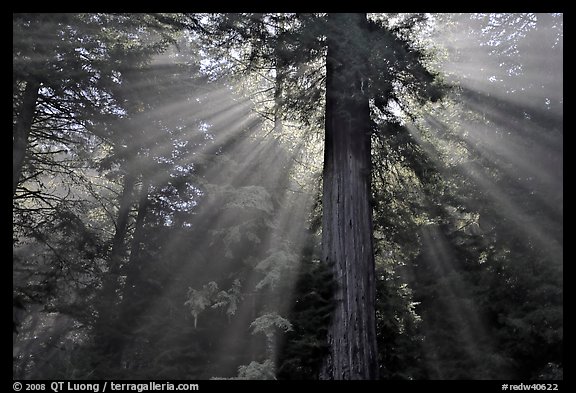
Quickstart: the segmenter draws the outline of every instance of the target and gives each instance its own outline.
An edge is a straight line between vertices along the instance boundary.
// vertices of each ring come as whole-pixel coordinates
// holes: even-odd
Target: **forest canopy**
[[[13,379],[205,379],[552,380],[563,380],[563,13],[378,14],[282,13],[13,13]]]

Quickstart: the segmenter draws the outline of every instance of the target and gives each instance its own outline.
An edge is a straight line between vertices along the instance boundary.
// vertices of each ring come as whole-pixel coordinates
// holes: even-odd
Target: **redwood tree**
[[[377,355],[375,315],[375,275],[372,234],[371,177],[371,131],[378,128],[372,119],[376,116],[385,123],[378,131],[378,137],[385,139],[399,121],[394,107],[406,110],[403,101],[408,97],[414,102],[439,99],[443,88],[425,65],[426,54],[412,44],[412,30],[427,20],[424,14],[409,14],[394,19],[384,14],[368,20],[366,13],[354,14],[217,14],[209,16],[187,15],[192,29],[198,32],[211,55],[221,58],[209,72],[226,76],[235,71],[241,78],[250,72],[272,70],[281,62],[286,70],[276,82],[283,93],[274,100],[277,113],[281,104],[283,118],[300,121],[305,125],[315,124],[322,106],[319,101],[326,97],[324,114],[325,130],[325,150],[323,174],[322,260],[331,267],[337,286],[335,297],[336,305],[328,331],[328,353],[319,373],[321,379],[375,379],[379,377]]]
[[[322,379],[376,379],[378,370],[376,340],[374,263],[372,233],[372,216],[370,200],[370,181],[371,165],[369,100],[363,89],[366,60],[356,48],[365,33],[367,22],[365,14],[333,14],[328,17],[329,29],[327,40],[325,142],[323,183],[322,259],[332,266],[338,285],[335,296],[336,306],[328,332],[329,353],[324,362],[321,372]]]

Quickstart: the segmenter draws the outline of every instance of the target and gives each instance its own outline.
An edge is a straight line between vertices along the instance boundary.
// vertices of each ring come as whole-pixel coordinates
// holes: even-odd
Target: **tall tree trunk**
[[[13,198],[18,184],[19,183],[28,143],[28,136],[29,136],[36,108],[36,103],[39,93],[40,83],[30,79],[26,84],[20,109],[13,133]]]
[[[135,183],[135,177],[128,172],[124,177],[123,189],[120,199],[117,221],[109,259],[109,271],[103,282],[101,299],[98,308],[98,318],[95,328],[95,338],[99,352],[109,360],[116,356],[116,349],[118,345],[119,335],[115,328],[115,324],[119,316],[118,290],[120,286],[119,278],[121,271],[120,267],[123,259],[126,253],[126,241],[129,218],[130,208],[133,202],[133,194]],[[116,363],[120,363],[119,358]]]
[[[375,278],[372,232],[372,212],[370,200],[371,149],[370,142],[370,117],[368,97],[364,93],[363,79],[365,63],[362,46],[367,22],[365,14],[330,14],[327,38],[325,146],[323,178],[322,259],[333,267],[334,277],[338,284],[335,295],[336,306],[328,332],[329,352],[322,365],[320,379],[378,379],[375,313]]]
[[[109,266],[109,274],[103,285],[103,291],[105,296],[111,295],[111,300],[116,300],[116,296],[112,295],[118,288],[118,277],[120,274],[120,268],[122,260],[126,252],[126,239],[131,205],[134,203],[133,194],[135,183],[135,178],[132,174],[128,173],[124,177],[123,188],[119,208],[114,237],[111,250]],[[112,306],[115,301],[110,301],[108,305]],[[106,292],[107,286],[110,290]]]
[[[119,317],[115,322],[115,329],[119,334],[120,339],[115,344],[114,351],[114,355],[111,359],[111,365],[119,370],[123,367],[123,362],[126,358],[124,352],[135,342],[134,331],[138,326],[141,320],[143,314],[147,311],[150,301],[148,297],[142,298],[142,288],[140,288],[143,268],[141,259],[142,243],[144,239],[144,224],[149,206],[148,196],[149,180],[142,174],[142,183],[138,200],[138,208],[133,237],[131,244],[130,257],[124,272],[126,279],[123,292],[123,298],[118,307],[119,313]],[[128,368],[134,368],[133,364]]]

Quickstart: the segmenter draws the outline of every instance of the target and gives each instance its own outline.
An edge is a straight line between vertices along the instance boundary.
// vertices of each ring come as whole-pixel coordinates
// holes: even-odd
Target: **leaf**
[[[270,312],[262,315],[255,319],[250,325],[252,329],[252,334],[255,334],[261,332],[267,335],[274,332],[274,328],[278,328],[285,332],[293,330],[291,322],[286,319],[282,317],[276,312]]]
[[[256,285],[256,289],[259,290],[267,286],[274,289],[277,285],[281,278],[283,273],[295,270],[298,263],[298,258],[294,253],[283,250],[274,252],[266,258],[257,264],[256,269],[265,273],[264,278]]]
[[[249,380],[275,380],[275,368],[273,362],[268,359],[262,363],[260,363],[253,361],[247,366],[240,366],[238,370],[238,379]]]
[[[228,292],[224,291],[220,291],[216,296],[216,299],[212,307],[213,308],[227,307],[226,311],[226,315],[229,317],[234,316],[238,308],[238,304],[239,304],[243,297],[241,293],[241,281],[237,279],[233,282],[232,286]]]
[[[201,290],[197,290],[190,287],[188,289],[187,295],[187,299],[184,303],[184,305],[189,307],[190,311],[194,318],[194,327],[197,328],[197,320],[199,315],[205,308],[213,303],[215,295],[218,291],[218,287],[217,283],[212,281],[205,285],[203,287]]]
[[[190,311],[194,318],[194,326],[196,329],[198,316],[208,307],[214,309],[226,307],[226,314],[229,318],[235,315],[238,308],[238,304],[242,301],[243,297],[241,291],[241,284],[240,280],[236,279],[228,291],[220,291],[217,283],[212,281],[203,286],[201,290],[197,290],[189,287],[187,294],[187,299],[183,305],[190,307]]]
[[[275,376],[276,372],[274,364],[270,359],[268,359],[261,363],[254,361],[247,365],[239,366],[238,371],[238,376],[236,377],[228,378],[212,377],[211,380],[274,380],[277,378]]]
[[[273,207],[270,194],[268,192],[264,187],[258,186],[247,186],[245,187],[241,187],[233,191],[231,201],[224,205],[224,209],[254,209],[262,211],[269,214],[273,213]]]

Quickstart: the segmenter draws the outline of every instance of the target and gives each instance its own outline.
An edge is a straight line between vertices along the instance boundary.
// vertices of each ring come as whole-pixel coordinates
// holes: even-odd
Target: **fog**
[[[197,64],[219,64],[197,49],[190,35],[179,48],[157,56],[143,70],[122,70],[123,83],[111,84],[110,90],[124,99],[125,109],[112,108],[106,116],[86,119],[72,112],[57,127],[77,127],[79,135],[93,135],[78,142],[43,138],[55,129],[50,116],[61,116],[65,109],[47,109],[56,88],[40,92],[40,114],[32,128],[30,148],[35,155],[14,201],[13,288],[24,307],[14,304],[13,371],[14,379],[149,379],[271,378],[285,359],[286,343],[304,331],[290,320],[296,305],[319,294],[321,289],[301,289],[310,269],[318,269],[320,244],[321,186],[323,124],[301,124],[289,110],[279,115],[272,84],[255,76],[208,78]],[[496,374],[482,371],[488,361],[501,366],[501,377],[513,377],[514,364],[494,354],[502,350],[499,328],[507,317],[520,321],[533,310],[513,317],[500,310],[496,318],[487,311],[494,285],[504,285],[509,276],[499,273],[531,271],[538,286],[561,286],[563,262],[563,14],[431,14],[432,23],[418,39],[438,56],[431,65],[452,87],[442,102],[425,104],[411,116],[396,108],[396,113],[417,145],[426,153],[452,194],[439,207],[425,191],[414,191],[429,205],[428,221],[419,224],[406,248],[417,248],[415,260],[394,262],[401,266],[394,273],[414,292],[415,312],[422,321],[419,325],[422,376],[431,379],[468,379],[468,374],[457,374],[442,349],[448,340],[442,326],[450,326],[454,344],[476,379],[494,379]],[[38,160],[42,146],[70,145],[70,153],[50,161]],[[15,73],[33,64],[46,63],[41,54],[23,60],[15,53]],[[122,193],[126,194],[125,231],[116,247],[113,236],[122,231]],[[39,38],[15,30],[15,45]],[[523,308],[532,298],[506,300]],[[271,101],[262,105],[260,90]],[[385,242],[397,241],[384,231]],[[21,100],[15,91],[15,108]],[[130,175],[134,184],[126,189]]]

